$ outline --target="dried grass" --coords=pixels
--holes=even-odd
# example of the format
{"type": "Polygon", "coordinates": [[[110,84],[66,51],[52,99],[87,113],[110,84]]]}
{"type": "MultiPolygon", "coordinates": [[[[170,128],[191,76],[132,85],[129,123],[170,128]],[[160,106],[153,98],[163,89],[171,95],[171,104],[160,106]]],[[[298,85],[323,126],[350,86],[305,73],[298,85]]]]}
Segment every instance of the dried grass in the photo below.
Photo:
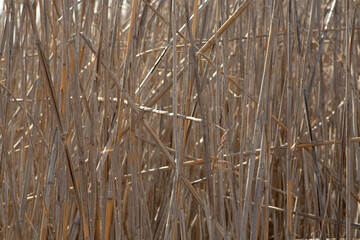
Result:
{"type": "Polygon", "coordinates": [[[360,198],[359,73],[360,41],[359,2],[355,0],[302,1],[198,0],[175,0],[91,1],[53,0],[25,1],[5,0],[0,19],[0,238],[5,239],[304,239],[360,238],[360,198]]]}

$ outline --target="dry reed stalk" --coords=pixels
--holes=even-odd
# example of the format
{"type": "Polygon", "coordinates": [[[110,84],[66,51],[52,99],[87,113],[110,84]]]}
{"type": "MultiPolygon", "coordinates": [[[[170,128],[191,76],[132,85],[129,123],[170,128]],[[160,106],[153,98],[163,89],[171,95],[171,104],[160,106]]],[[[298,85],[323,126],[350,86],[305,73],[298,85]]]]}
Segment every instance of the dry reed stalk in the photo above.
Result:
{"type": "Polygon", "coordinates": [[[5,0],[0,14],[0,238],[7,239],[266,239],[360,238],[359,209],[360,154],[359,117],[359,57],[360,47],[359,4],[357,0],[332,1],[224,0],[167,1],[163,0],[121,1],[101,0],[87,1],[55,0],[23,1],[5,0]]]}

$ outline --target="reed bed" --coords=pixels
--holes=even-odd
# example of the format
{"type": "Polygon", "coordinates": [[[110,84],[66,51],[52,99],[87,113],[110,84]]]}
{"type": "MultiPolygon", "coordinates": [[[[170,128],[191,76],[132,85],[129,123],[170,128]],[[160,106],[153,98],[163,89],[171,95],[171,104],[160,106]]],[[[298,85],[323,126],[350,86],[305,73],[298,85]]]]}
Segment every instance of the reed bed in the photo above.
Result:
{"type": "Polygon", "coordinates": [[[0,238],[5,239],[299,239],[360,238],[360,144],[359,95],[360,51],[359,0],[288,0],[284,1],[274,0],[123,0],[83,1],[63,0],[5,0],[0,17],[0,219],[0,238]]]}

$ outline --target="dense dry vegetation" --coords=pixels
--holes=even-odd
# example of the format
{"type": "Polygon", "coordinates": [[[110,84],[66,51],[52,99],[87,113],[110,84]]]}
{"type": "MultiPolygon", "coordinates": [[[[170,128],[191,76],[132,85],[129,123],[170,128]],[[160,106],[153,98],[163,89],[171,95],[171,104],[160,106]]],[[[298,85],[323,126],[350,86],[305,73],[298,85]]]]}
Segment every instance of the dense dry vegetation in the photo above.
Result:
{"type": "Polygon", "coordinates": [[[134,0],[130,1],[110,0],[5,0],[0,19],[0,181],[0,238],[5,239],[240,239],[351,238],[360,237],[360,136],[359,67],[360,55],[359,0],[134,0]]]}

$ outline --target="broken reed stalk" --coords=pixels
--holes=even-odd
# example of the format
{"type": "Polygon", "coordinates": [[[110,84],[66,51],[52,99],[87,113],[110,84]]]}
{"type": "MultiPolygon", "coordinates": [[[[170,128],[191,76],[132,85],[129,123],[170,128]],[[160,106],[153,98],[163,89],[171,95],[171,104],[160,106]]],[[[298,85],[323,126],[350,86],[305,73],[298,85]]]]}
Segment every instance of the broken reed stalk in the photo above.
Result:
{"type": "Polygon", "coordinates": [[[359,3],[355,0],[333,1],[270,1],[228,0],[221,3],[213,0],[153,1],[85,1],[59,0],[19,1],[7,0],[0,12],[0,191],[0,237],[6,239],[160,239],[239,239],[360,238],[359,210],[360,153],[359,118],[359,67],[360,48],[359,3]]]}

